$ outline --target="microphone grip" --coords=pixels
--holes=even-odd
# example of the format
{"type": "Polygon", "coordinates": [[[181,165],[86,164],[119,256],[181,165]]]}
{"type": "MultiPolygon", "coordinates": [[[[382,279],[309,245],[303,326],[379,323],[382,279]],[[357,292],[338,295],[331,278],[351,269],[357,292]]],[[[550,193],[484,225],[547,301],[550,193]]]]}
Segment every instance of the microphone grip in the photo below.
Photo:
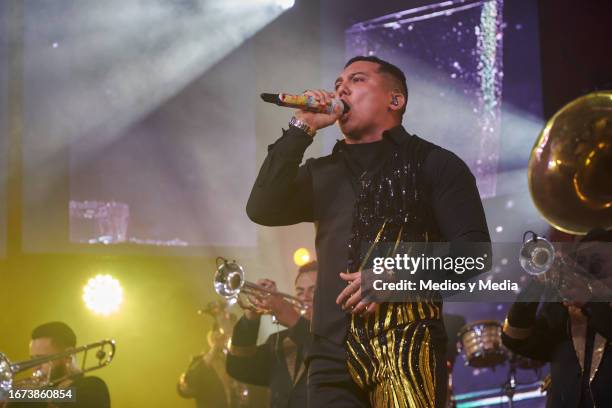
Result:
{"type": "Polygon", "coordinates": [[[339,105],[342,109],[343,113],[347,112],[349,108],[342,100],[335,98],[324,107],[319,106],[314,97],[306,95],[295,95],[282,93],[278,94],[268,94],[264,93],[260,95],[264,101],[276,104],[280,106],[295,108],[318,113],[333,113],[334,109],[339,105]]]}

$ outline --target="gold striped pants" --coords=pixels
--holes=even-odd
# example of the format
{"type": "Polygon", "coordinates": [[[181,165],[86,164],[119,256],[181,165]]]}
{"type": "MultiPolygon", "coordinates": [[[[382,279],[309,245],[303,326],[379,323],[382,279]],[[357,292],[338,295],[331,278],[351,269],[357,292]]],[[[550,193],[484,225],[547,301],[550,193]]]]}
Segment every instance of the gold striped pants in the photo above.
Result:
{"type": "Polygon", "coordinates": [[[433,341],[428,321],[439,319],[439,309],[433,304],[421,305],[423,304],[384,304],[375,315],[367,318],[353,317],[347,341],[348,368],[354,381],[369,394],[370,402],[373,408],[426,408],[442,406],[445,399],[446,366],[444,362],[444,343],[437,340],[433,341]],[[411,321],[401,317],[410,315],[406,311],[411,308],[425,309],[425,314],[411,321]]]}

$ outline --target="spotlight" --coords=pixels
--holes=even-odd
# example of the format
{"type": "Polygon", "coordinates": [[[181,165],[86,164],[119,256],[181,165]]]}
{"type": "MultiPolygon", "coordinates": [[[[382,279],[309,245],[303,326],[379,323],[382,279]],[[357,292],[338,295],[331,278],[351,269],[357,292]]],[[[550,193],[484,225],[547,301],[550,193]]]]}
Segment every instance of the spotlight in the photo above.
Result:
{"type": "Polygon", "coordinates": [[[301,266],[309,262],[311,258],[310,259],[310,254],[308,250],[305,248],[298,248],[294,253],[294,257],[293,255],[294,262],[297,266],[301,266]]]}
{"type": "Polygon", "coordinates": [[[276,4],[284,10],[286,10],[294,6],[295,2],[295,0],[276,0],[276,4]]]}
{"type": "Polygon", "coordinates": [[[123,290],[119,282],[111,276],[107,274],[105,275],[97,275],[89,280],[83,289],[83,299],[88,309],[99,315],[107,316],[118,311],[120,306],[123,301],[123,290]]]}

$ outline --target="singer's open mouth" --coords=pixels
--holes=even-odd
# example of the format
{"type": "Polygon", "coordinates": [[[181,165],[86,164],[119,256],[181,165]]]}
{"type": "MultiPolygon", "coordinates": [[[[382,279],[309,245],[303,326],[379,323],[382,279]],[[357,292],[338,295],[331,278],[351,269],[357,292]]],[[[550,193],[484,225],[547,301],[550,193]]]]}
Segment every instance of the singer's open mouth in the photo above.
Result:
{"type": "Polygon", "coordinates": [[[348,111],[344,113],[339,117],[339,122],[342,123],[346,123],[348,120],[348,118],[350,111],[348,111]]]}
{"type": "Polygon", "coordinates": [[[345,107],[344,111],[340,117],[340,119],[342,119],[346,120],[347,116],[351,109],[351,107],[349,103],[344,99],[341,99],[345,107]]]}

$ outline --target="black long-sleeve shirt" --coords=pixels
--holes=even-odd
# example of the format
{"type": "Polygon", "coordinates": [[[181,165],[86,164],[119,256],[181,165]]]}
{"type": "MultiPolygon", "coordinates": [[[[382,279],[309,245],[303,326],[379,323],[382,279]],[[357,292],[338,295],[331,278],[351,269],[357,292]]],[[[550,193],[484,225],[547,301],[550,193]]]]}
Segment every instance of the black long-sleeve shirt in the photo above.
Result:
{"type": "Polygon", "coordinates": [[[260,320],[249,320],[242,316],[235,326],[232,337],[230,350],[227,356],[226,365],[228,374],[239,381],[249,384],[269,387],[271,394],[270,407],[275,408],[306,408],[306,380],[304,359],[311,342],[308,328],[309,322],[302,317],[290,328],[271,335],[264,344],[256,346],[259,328],[260,320]]]}
{"type": "MultiPolygon", "coordinates": [[[[360,150],[375,148],[376,142],[370,146],[339,148],[348,146],[342,141],[337,143],[331,155],[315,159],[310,159],[300,166],[305,150],[312,142],[312,138],[298,128],[290,127],[270,148],[253,187],[247,206],[247,215],[256,223],[268,226],[288,225],[304,222],[314,222],[316,229],[316,244],[319,273],[315,295],[312,333],[341,344],[346,336],[348,315],[335,303],[336,297],[347,284],[339,278],[339,273],[346,270],[354,204],[358,193],[355,188],[359,175],[357,170],[364,165],[372,167],[386,157],[360,157],[360,150]]],[[[473,175],[463,161],[447,150],[439,148],[431,151],[424,163],[424,172],[436,221],[444,238],[448,241],[463,241],[486,242],[490,241],[483,209],[473,175]]],[[[398,149],[412,136],[399,126],[383,133],[383,143],[390,144],[391,150],[398,149]]]]}

